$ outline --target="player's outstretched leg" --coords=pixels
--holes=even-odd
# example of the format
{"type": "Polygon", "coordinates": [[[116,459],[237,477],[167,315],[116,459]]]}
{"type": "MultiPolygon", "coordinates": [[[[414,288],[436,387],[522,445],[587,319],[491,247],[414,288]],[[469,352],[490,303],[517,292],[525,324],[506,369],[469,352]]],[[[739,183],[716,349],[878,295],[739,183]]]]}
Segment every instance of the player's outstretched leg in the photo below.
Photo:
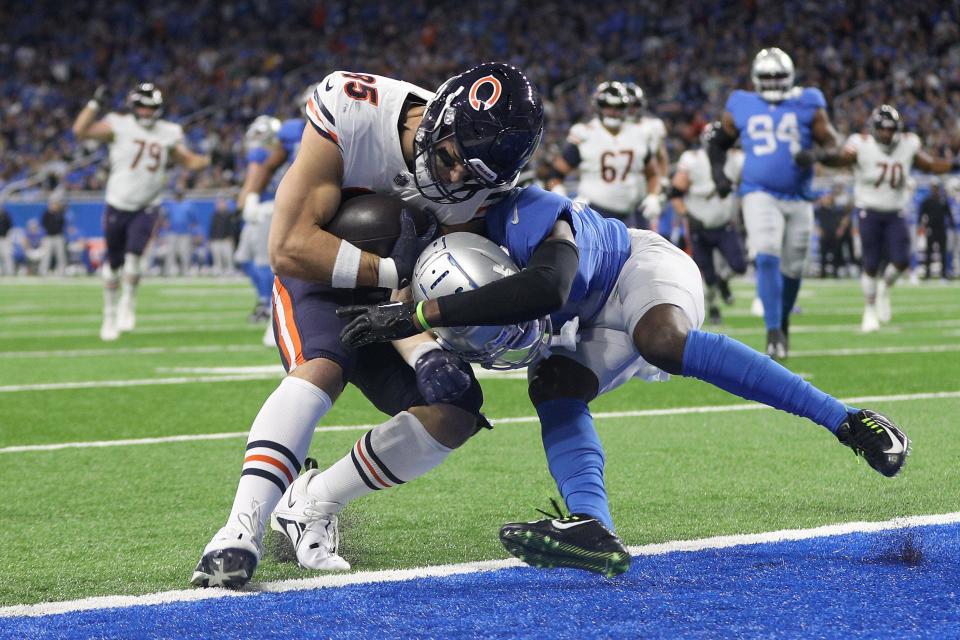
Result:
{"type": "Polygon", "coordinates": [[[848,407],[779,364],[730,337],[690,329],[688,320],[679,308],[668,305],[658,305],[645,314],[634,330],[634,338],[639,352],[647,361],[670,373],[695,377],[740,397],[758,402],[808,419],[828,429],[883,476],[892,477],[899,472],[909,454],[910,442],[906,435],[888,418],[876,412],[848,407]]]}

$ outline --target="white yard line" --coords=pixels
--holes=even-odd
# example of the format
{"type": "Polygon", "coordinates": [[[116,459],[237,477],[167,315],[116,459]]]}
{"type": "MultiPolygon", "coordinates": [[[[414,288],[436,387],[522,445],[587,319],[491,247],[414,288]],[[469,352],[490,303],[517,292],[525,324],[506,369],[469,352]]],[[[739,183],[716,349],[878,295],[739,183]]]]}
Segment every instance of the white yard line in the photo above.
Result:
{"type": "MultiPolygon", "coordinates": [[[[35,617],[81,611],[211,600],[227,597],[254,597],[261,593],[274,593],[311,590],[361,584],[396,582],[435,577],[443,577],[495,571],[523,566],[517,559],[507,559],[432,566],[408,569],[325,574],[309,578],[260,583],[248,591],[239,592],[222,589],[199,589],[177,590],[137,596],[102,596],[70,601],[0,607],[0,617],[30,616],[35,617]]],[[[760,533],[710,537],[696,540],[684,540],[629,547],[632,556],[649,556],[680,552],[692,552],[741,546],[784,542],[845,535],[855,533],[871,533],[917,527],[960,523],[960,512],[944,514],[911,516],[878,522],[851,522],[804,529],[794,529],[760,533]]]]}
{"type": "Polygon", "coordinates": [[[104,388],[116,388],[161,385],[172,385],[202,382],[221,382],[277,379],[281,377],[276,374],[251,373],[247,374],[161,378],[133,379],[123,380],[79,381],[55,383],[43,383],[0,386],[0,393],[9,393],[29,391],[41,391],[104,388]]]}
{"type": "MultiPolygon", "coordinates": [[[[11,446],[0,448],[0,454],[46,451],[54,450],[139,445],[224,439],[246,437],[248,432],[227,432],[214,434],[196,434],[135,439],[74,442],[11,446]]],[[[731,412],[755,410],[773,410],[766,405],[755,403],[738,403],[740,404],[718,405],[594,413],[593,418],[597,420],[731,412]]],[[[864,403],[954,399],[960,398],[960,391],[949,391],[880,396],[865,396],[840,399],[844,403],[855,405],[864,403]]],[[[338,425],[316,427],[315,432],[325,432],[367,430],[373,428],[375,424],[361,424],[357,425],[338,425]]],[[[540,420],[536,415],[492,419],[493,425],[527,423],[534,423],[540,420]]]]}
{"type": "Polygon", "coordinates": [[[54,358],[59,359],[68,358],[112,356],[148,355],[199,353],[246,352],[268,352],[266,348],[258,344],[244,344],[222,345],[212,344],[175,347],[142,347],[46,350],[24,351],[0,351],[0,359],[23,358],[31,360],[45,358],[54,358]]]}

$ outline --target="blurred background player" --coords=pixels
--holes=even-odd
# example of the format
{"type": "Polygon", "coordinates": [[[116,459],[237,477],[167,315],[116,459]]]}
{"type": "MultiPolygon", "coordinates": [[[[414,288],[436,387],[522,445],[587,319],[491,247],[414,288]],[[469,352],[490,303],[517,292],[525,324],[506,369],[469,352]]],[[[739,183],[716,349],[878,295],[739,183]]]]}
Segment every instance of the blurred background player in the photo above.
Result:
{"type": "MultiPolygon", "coordinates": [[[[705,294],[708,310],[708,320],[714,324],[721,322],[721,316],[717,301],[718,295],[729,295],[729,287],[720,287],[721,279],[715,267],[714,251],[718,251],[734,273],[741,275],[746,272],[746,261],[740,235],[733,222],[739,206],[738,198],[732,192],[722,199],[718,194],[712,176],[710,161],[707,155],[706,147],[710,138],[720,126],[719,121],[707,125],[701,135],[701,148],[686,151],[680,156],[672,182],[671,200],[674,210],[678,215],[686,217],[693,257],[702,275],[706,288],[705,294]]],[[[727,153],[724,173],[733,185],[739,183],[743,164],[743,152],[733,148],[727,153]]]]}
{"type": "Polygon", "coordinates": [[[855,268],[856,253],[854,246],[852,228],[852,209],[846,187],[841,183],[835,183],[829,191],[816,201],[815,215],[819,241],[820,269],[820,276],[838,278],[852,272],[855,268]]]}
{"type": "Polygon", "coordinates": [[[0,274],[7,276],[11,276],[16,275],[14,261],[14,253],[11,230],[13,226],[12,218],[6,208],[5,204],[0,200],[0,274]]]}
{"type": "Polygon", "coordinates": [[[838,143],[838,136],[829,119],[823,94],[816,88],[794,87],[794,65],[789,56],[777,47],[760,50],[753,60],[751,75],[755,92],[735,90],[728,99],[721,126],[711,140],[709,151],[714,179],[719,196],[724,197],[731,191],[731,184],[724,174],[726,151],[740,137],[745,158],[741,186],[743,218],[751,253],[756,256],[757,292],[762,302],[767,333],[766,353],[777,359],[786,358],[788,351],[789,316],[797,297],[808,257],[810,237],[813,225],[812,158],[807,151],[815,144],[831,147],[838,143]]]}
{"type": "MultiPolygon", "coordinates": [[[[307,121],[302,116],[303,110],[314,89],[311,85],[300,97],[297,104],[300,116],[282,121],[272,118],[267,121],[272,135],[260,137],[261,145],[248,153],[247,174],[238,200],[243,203],[244,219],[248,217],[247,211],[252,210],[249,218],[255,218],[256,239],[253,270],[260,299],[265,305],[262,309],[268,320],[272,319],[271,300],[273,295],[274,275],[269,263],[268,240],[273,212],[274,192],[284,172],[280,171],[295,159],[307,121]]],[[[268,347],[275,347],[272,322],[268,322],[262,343],[268,347]]]]}
{"type": "Polygon", "coordinates": [[[924,279],[930,279],[932,275],[932,266],[935,253],[939,259],[941,279],[945,280],[949,279],[951,266],[948,230],[954,227],[953,215],[942,183],[939,179],[935,179],[931,181],[929,193],[920,205],[918,222],[919,233],[924,236],[926,241],[924,261],[925,268],[924,279]]]}
{"type": "Polygon", "coordinates": [[[130,113],[122,114],[111,112],[99,120],[95,119],[106,96],[106,87],[99,87],[92,98],[76,117],[72,129],[78,139],[91,139],[109,144],[110,172],[106,187],[105,199],[104,228],[108,257],[102,268],[104,283],[104,315],[100,333],[101,340],[116,340],[120,331],[131,331],[135,325],[135,296],[141,273],[141,258],[154,230],[161,194],[165,186],[167,165],[171,159],[189,170],[200,170],[210,165],[210,157],[192,152],[185,146],[183,130],[180,125],[160,119],[163,105],[162,93],[151,83],[141,83],[127,95],[127,103],[130,113]],[[121,270],[123,274],[123,289],[118,308],[116,297],[121,270]]]}
{"type": "Polygon", "coordinates": [[[629,227],[637,227],[636,211],[642,206],[643,215],[654,221],[660,214],[660,182],[656,152],[640,124],[627,117],[634,101],[622,82],[609,81],[599,84],[593,95],[596,114],[589,122],[576,124],[571,128],[562,152],[554,161],[553,168],[561,179],[576,169],[579,173],[576,199],[590,204],[591,208],[605,216],[621,220],[629,227]]]}
{"type": "Polygon", "coordinates": [[[54,275],[62,276],[66,273],[67,261],[66,238],[66,228],[71,222],[72,216],[69,215],[66,196],[62,190],[55,190],[49,199],[47,207],[41,217],[40,223],[45,233],[41,245],[40,260],[38,268],[38,275],[43,276],[48,275],[51,271],[51,266],[55,264],[54,275]]]}
{"type": "Polygon", "coordinates": [[[197,230],[198,219],[195,210],[195,206],[192,201],[184,199],[185,194],[183,189],[179,187],[174,190],[174,198],[162,204],[162,217],[167,233],[166,239],[167,243],[164,268],[165,275],[170,276],[188,275],[191,270],[195,235],[197,230]]]}
{"type": "MultiPolygon", "coordinates": [[[[273,281],[273,273],[269,266],[268,247],[269,226],[272,215],[273,191],[262,193],[266,185],[261,183],[263,174],[262,167],[269,157],[281,126],[281,120],[267,115],[260,115],[250,124],[244,136],[244,145],[246,153],[246,172],[243,185],[237,199],[237,205],[242,212],[243,225],[234,259],[253,285],[257,300],[254,308],[249,317],[250,322],[269,322],[271,315],[271,304],[273,281]]],[[[268,337],[265,333],[264,344],[273,347],[272,331],[268,337]]]]}
{"type": "Polygon", "coordinates": [[[235,212],[230,207],[226,199],[218,196],[214,205],[214,210],[208,231],[209,247],[212,263],[212,273],[216,276],[231,275],[234,271],[233,255],[235,250],[234,241],[235,212]]]}
{"type": "MultiPolygon", "coordinates": [[[[642,88],[636,82],[628,81],[623,83],[628,95],[629,103],[627,114],[628,119],[638,124],[646,139],[648,148],[652,150],[656,162],[661,184],[660,192],[661,196],[670,190],[670,161],[666,145],[667,129],[663,120],[650,111],[649,102],[642,88]]],[[[655,231],[659,230],[657,220],[660,209],[656,208],[657,214],[647,212],[641,207],[636,220],[638,228],[649,228],[655,231]]]]}
{"type": "Polygon", "coordinates": [[[934,158],[922,149],[922,142],[916,133],[903,132],[901,117],[891,105],[879,105],[870,116],[870,134],[852,134],[841,150],[819,154],[818,159],[831,166],[853,166],[855,184],[854,188],[863,258],[861,281],[865,304],[861,327],[864,332],[876,332],[882,323],[889,322],[892,315],[889,292],[899,277],[909,267],[910,245],[905,208],[911,196],[908,179],[913,166],[932,173],[946,173],[954,166],[946,159],[934,158]],[[878,279],[879,269],[883,262],[888,263],[882,277],[878,279]]]}

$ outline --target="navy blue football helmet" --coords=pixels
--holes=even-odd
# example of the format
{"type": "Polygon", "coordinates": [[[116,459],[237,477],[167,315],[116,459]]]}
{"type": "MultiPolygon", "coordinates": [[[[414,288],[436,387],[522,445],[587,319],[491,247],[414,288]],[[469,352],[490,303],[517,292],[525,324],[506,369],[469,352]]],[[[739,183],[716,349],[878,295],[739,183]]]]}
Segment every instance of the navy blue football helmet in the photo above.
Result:
{"type": "Polygon", "coordinates": [[[885,148],[891,149],[898,144],[900,137],[900,133],[903,129],[903,124],[900,116],[897,110],[892,106],[887,104],[883,104],[874,109],[870,117],[870,127],[872,135],[879,144],[885,148]]]}
{"type": "Polygon", "coordinates": [[[537,90],[518,68],[502,63],[484,63],[446,81],[427,105],[415,137],[415,182],[420,193],[429,200],[442,204],[453,204],[467,201],[482,190],[500,188],[512,183],[539,145],[543,129],[543,105],[537,90]],[[439,178],[438,161],[450,168],[451,156],[444,147],[438,155],[442,143],[450,139],[467,176],[457,183],[449,183],[439,178]]]}
{"type": "Polygon", "coordinates": [[[144,126],[150,126],[161,116],[163,109],[163,99],[161,91],[154,84],[145,82],[137,85],[137,87],[130,91],[127,96],[127,106],[134,113],[135,117],[140,124],[144,126]],[[142,116],[135,111],[138,107],[152,110],[149,116],[142,116]]]}

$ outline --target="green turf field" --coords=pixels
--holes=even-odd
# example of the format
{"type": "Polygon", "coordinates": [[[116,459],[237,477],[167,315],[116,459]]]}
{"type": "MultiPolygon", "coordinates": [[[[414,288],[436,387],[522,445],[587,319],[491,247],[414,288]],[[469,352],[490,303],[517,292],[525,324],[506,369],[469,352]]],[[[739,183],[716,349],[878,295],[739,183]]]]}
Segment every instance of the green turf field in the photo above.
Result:
{"type": "MultiPolygon", "coordinates": [[[[279,378],[277,353],[258,346],[263,327],[246,324],[253,294],[243,282],[149,280],[141,289],[137,331],[109,344],[99,342],[100,281],[87,279],[50,282],[5,280],[0,290],[0,606],[116,594],[137,594],[185,587],[202,549],[227,516],[240,468],[247,428],[279,378]],[[25,451],[14,447],[186,435],[240,433],[221,439],[25,451]]],[[[821,428],[784,413],[764,409],[603,418],[601,413],[742,404],[740,400],[697,381],[679,379],[658,385],[634,381],[592,404],[608,456],[608,482],[619,533],[629,545],[960,510],[957,422],[960,411],[960,285],[901,286],[894,291],[894,322],[876,335],[858,333],[861,308],[857,282],[806,282],[800,297],[801,314],[794,317],[789,367],[839,398],[877,397],[863,404],[894,416],[914,441],[914,452],[901,478],[883,479],[821,428]],[[912,397],[946,391],[942,397],[912,397]]],[[[508,557],[495,536],[502,521],[533,518],[555,492],[546,469],[535,420],[509,421],[476,436],[430,476],[360,500],[344,511],[341,551],[357,571],[508,557]]],[[[531,417],[523,379],[483,379],[487,414],[494,419],[531,417]]],[[[721,329],[758,349],[763,343],[762,321],[749,315],[750,286],[744,281],[721,329]]],[[[348,389],[322,425],[364,425],[383,419],[357,392],[348,389]]],[[[364,429],[318,432],[310,452],[324,466],[345,454],[364,429]]],[[[258,568],[257,581],[307,576],[277,548],[258,568]]]]}

